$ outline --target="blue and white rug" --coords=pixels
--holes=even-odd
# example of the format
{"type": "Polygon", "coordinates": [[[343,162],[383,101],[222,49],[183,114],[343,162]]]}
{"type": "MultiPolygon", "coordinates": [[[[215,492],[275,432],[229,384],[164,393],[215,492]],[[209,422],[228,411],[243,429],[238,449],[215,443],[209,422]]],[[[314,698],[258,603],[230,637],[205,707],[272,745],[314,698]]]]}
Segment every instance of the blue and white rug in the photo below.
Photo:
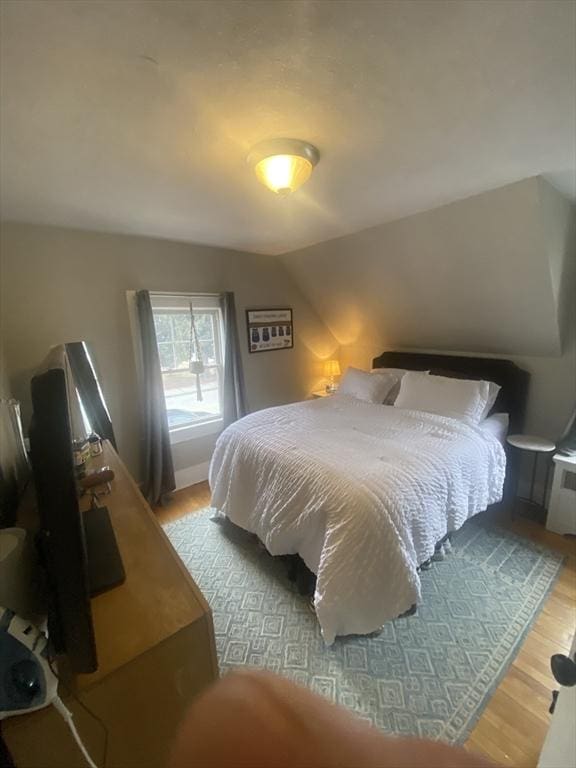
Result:
{"type": "Polygon", "coordinates": [[[164,529],[212,608],[220,670],[224,672],[243,665],[271,670],[307,687],[348,708],[386,732],[463,743],[520,646],[560,571],[562,557],[502,530],[469,522],[453,537],[453,553],[421,574],[423,599],[415,615],[387,623],[380,634],[367,637],[352,636],[338,639],[332,647],[326,647],[308,602],[287,578],[286,563],[269,556],[251,535],[231,525],[208,509],[167,525],[164,529]]]}

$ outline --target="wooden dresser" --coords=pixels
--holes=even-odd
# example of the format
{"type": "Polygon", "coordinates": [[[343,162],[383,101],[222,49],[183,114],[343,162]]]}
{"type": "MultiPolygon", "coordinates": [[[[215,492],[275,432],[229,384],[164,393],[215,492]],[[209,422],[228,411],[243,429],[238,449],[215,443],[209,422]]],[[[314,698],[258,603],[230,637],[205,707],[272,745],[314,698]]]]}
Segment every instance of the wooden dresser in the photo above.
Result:
{"type": "MultiPolygon", "coordinates": [[[[111,494],[101,497],[101,503],[108,507],[126,572],[124,584],[91,600],[99,667],[96,673],[75,676],[61,675],[67,682],[60,686],[60,695],[74,715],[75,722],[85,744],[99,768],[161,767],[165,765],[175,730],[192,698],[218,676],[218,669],[211,611],[202,594],[175,552],[125,467],[111,446],[105,443],[103,456],[91,460],[90,469],[109,464],[115,474],[111,494]],[[77,698],[103,722],[98,722],[83,709],[77,698]]],[[[87,765],[65,723],[52,706],[30,714],[4,720],[2,732],[17,768],[65,768],[87,765]]]]}

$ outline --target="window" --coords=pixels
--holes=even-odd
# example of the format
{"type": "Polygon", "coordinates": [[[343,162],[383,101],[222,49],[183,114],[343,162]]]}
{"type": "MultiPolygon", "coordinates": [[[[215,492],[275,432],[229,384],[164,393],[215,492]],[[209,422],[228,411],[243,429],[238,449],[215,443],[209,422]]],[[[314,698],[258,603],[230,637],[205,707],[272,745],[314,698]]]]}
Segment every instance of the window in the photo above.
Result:
{"type": "Polygon", "coordinates": [[[215,429],[202,430],[202,425],[219,428],[222,415],[223,334],[222,318],[217,297],[190,295],[173,295],[151,294],[151,299],[153,311],[169,426],[174,442],[191,436],[209,432],[215,429]]]}

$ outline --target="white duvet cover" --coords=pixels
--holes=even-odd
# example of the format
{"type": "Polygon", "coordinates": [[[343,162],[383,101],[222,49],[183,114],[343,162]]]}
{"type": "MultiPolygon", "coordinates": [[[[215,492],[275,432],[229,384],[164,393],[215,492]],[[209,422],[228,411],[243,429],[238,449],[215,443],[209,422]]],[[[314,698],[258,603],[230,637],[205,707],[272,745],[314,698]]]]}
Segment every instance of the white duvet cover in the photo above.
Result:
{"type": "Polygon", "coordinates": [[[211,503],[237,525],[257,535],[272,555],[299,553],[309,568],[317,575],[315,609],[325,641],[330,645],[338,635],[370,633],[405,611],[420,600],[420,582],[417,567],[433,555],[436,543],[448,533],[459,528],[467,519],[501,498],[505,471],[505,453],[498,439],[492,434],[452,418],[363,402],[344,395],[336,396],[258,411],[229,426],[219,437],[210,467],[211,503]]]}

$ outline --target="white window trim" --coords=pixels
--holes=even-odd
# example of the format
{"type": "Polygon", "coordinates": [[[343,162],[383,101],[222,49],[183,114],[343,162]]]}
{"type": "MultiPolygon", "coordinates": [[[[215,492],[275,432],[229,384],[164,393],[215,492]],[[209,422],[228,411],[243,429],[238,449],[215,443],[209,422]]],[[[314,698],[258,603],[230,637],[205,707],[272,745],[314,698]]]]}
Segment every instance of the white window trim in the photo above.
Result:
{"type": "Polygon", "coordinates": [[[217,434],[223,430],[223,420],[221,416],[212,420],[188,425],[180,427],[174,427],[169,430],[170,436],[170,444],[174,445],[210,435],[217,434]]]}
{"type": "MultiPolygon", "coordinates": [[[[212,311],[216,310],[219,318],[218,328],[219,332],[215,339],[221,359],[223,360],[224,341],[222,337],[223,331],[223,321],[221,309],[219,303],[219,294],[174,293],[150,292],[153,310],[162,308],[171,309],[184,309],[183,304],[193,300],[194,309],[206,309],[212,311]]],[[[223,429],[223,416],[219,415],[202,421],[176,427],[169,428],[170,444],[174,445],[194,440],[203,437],[220,433],[223,429]]]]}

